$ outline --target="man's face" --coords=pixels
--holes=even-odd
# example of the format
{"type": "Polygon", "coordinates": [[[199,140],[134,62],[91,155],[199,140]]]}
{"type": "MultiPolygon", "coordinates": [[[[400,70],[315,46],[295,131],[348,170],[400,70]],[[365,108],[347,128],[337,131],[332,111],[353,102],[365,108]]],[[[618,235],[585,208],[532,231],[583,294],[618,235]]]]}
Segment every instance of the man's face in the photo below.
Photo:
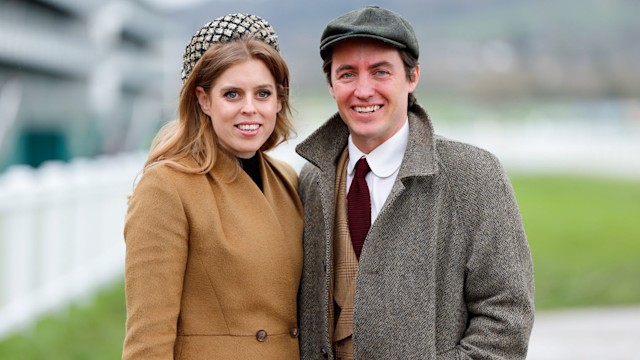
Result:
{"type": "Polygon", "coordinates": [[[407,117],[408,94],[412,92],[417,85],[419,77],[419,67],[414,68],[413,81],[407,79],[403,63],[398,50],[394,47],[378,41],[362,39],[340,41],[333,49],[332,57],[330,93],[335,100],[340,114],[348,127],[355,145],[363,152],[368,154],[402,128],[407,117]]]}

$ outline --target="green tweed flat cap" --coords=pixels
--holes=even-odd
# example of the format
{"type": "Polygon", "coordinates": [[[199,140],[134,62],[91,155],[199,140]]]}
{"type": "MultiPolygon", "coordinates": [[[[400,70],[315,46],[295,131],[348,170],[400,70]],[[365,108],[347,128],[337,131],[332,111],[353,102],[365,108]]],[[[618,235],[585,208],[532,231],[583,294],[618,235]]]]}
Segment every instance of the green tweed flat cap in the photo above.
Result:
{"type": "Polygon", "coordinates": [[[367,38],[381,41],[401,49],[405,49],[417,59],[419,56],[419,47],[416,35],[412,26],[404,17],[392,11],[376,6],[371,5],[366,7],[349,12],[334,19],[326,26],[321,36],[320,49],[320,53],[323,60],[331,53],[330,51],[338,42],[349,39],[358,38],[367,38]]]}

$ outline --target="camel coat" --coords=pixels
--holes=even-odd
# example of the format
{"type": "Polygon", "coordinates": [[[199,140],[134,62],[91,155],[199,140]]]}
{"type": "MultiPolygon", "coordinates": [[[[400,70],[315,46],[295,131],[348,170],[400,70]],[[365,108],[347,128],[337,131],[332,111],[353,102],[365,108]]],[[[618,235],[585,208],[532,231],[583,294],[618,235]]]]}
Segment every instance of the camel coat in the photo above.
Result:
{"type": "Polygon", "coordinates": [[[236,165],[235,160],[221,155],[213,170],[205,175],[186,174],[163,165],[153,167],[145,171],[130,200],[125,229],[126,251],[126,286],[127,320],[123,356],[124,360],[161,359],[299,359],[296,316],[296,298],[302,263],[302,209],[297,194],[297,176],[290,166],[262,154],[261,159],[262,192],[242,169],[233,181],[230,176],[236,165]]]}
{"type": "MultiPolygon", "coordinates": [[[[409,140],[397,179],[389,196],[367,235],[358,264],[353,309],[353,349],[355,359],[429,359],[434,360],[525,359],[534,317],[532,261],[521,218],[510,182],[495,156],[476,147],[434,135],[431,123],[425,111],[415,103],[409,110],[409,140]]],[[[347,143],[348,129],[337,113],[296,148],[297,152],[309,161],[300,172],[300,193],[304,208],[304,267],[299,296],[299,314],[301,353],[303,359],[334,359],[329,322],[330,318],[333,248],[337,162],[347,143]]]]}

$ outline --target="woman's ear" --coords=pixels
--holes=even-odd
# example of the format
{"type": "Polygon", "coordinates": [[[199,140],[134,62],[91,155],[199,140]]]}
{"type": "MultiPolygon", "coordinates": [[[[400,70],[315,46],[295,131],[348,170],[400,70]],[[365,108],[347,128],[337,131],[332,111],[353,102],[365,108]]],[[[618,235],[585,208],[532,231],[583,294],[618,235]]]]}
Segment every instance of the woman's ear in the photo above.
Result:
{"type": "Polygon", "coordinates": [[[206,92],[203,87],[199,86],[198,85],[195,89],[195,94],[197,98],[202,111],[207,115],[211,117],[210,110],[211,105],[210,101],[209,96],[206,92]]]}

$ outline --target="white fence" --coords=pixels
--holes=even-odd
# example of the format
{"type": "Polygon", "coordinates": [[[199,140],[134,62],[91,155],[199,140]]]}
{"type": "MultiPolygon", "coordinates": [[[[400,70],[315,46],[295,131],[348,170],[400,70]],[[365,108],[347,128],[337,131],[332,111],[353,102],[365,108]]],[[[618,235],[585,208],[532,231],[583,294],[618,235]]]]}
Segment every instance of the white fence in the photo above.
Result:
{"type": "MultiPolygon", "coordinates": [[[[18,166],[0,175],[0,338],[12,331],[31,324],[38,316],[91,293],[99,286],[122,276],[124,268],[124,248],[123,229],[127,198],[144,161],[144,154],[125,154],[91,160],[77,159],[68,164],[48,163],[35,170],[18,166]]],[[[624,128],[589,126],[569,122],[505,125],[484,123],[471,128],[439,126],[442,134],[478,145],[496,153],[508,169],[536,173],[574,173],[640,179],[640,123],[630,123],[624,128]]],[[[306,137],[306,131],[301,131],[299,137],[275,150],[272,155],[287,161],[299,170],[304,162],[293,150],[297,142],[306,137]]]]}
{"type": "Polygon", "coordinates": [[[38,316],[51,311],[89,294],[98,287],[122,276],[124,265],[124,249],[123,228],[128,194],[132,193],[134,181],[142,166],[145,157],[141,154],[126,154],[89,160],[85,159],[76,159],[69,163],[50,162],[36,169],[25,167],[13,167],[0,175],[0,338],[14,331],[30,325],[38,316]]]}

